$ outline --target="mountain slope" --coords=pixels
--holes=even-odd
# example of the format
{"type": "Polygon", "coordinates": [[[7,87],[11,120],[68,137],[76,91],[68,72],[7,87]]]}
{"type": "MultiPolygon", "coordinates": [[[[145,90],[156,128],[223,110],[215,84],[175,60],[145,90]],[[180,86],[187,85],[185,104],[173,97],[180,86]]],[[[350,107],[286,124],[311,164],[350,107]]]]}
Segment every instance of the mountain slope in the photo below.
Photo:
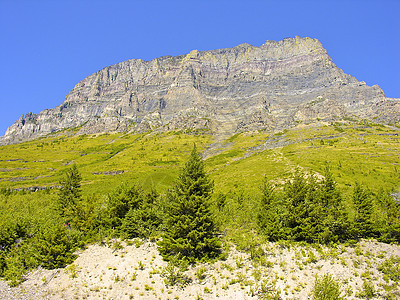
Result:
{"type": "Polygon", "coordinates": [[[375,192],[382,188],[399,191],[399,176],[400,135],[399,131],[388,127],[366,122],[347,121],[330,125],[320,121],[309,125],[301,125],[272,135],[265,131],[239,133],[225,140],[215,141],[215,136],[208,134],[187,134],[177,131],[173,132],[133,134],[101,134],[73,136],[63,135],[51,136],[27,142],[0,147],[0,189],[24,189],[32,190],[58,186],[66,169],[73,163],[77,164],[82,175],[85,193],[107,193],[116,188],[123,182],[137,182],[148,187],[152,186],[163,192],[170,187],[182,165],[187,159],[194,142],[205,158],[206,170],[215,181],[216,191],[242,190],[258,193],[264,176],[279,181],[283,180],[294,171],[297,166],[305,170],[323,174],[328,163],[340,187],[347,191],[355,180],[365,185],[375,192]]]}
{"type": "Polygon", "coordinates": [[[333,120],[348,117],[364,118],[386,123],[397,123],[400,118],[400,100],[386,98],[382,90],[377,86],[370,87],[344,72],[336,66],[317,39],[295,37],[276,42],[268,41],[259,47],[244,44],[231,48],[206,51],[193,50],[189,54],[173,57],[167,56],[148,61],[133,59],[107,67],[89,76],[77,84],[59,107],[45,110],[37,114],[29,113],[17,120],[0,139],[0,144],[8,144],[32,139],[65,129],[79,127],[78,133],[114,132],[186,129],[190,130],[207,129],[218,136],[228,136],[236,132],[264,129],[275,131],[291,127],[298,123],[316,120],[333,120]]]}

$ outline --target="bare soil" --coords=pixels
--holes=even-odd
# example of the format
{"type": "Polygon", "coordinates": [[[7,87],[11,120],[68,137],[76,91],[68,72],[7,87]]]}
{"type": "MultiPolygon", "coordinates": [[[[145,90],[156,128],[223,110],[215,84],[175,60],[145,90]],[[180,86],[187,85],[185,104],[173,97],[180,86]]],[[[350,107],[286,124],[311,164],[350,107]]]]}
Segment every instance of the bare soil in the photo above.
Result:
{"type": "Polygon", "coordinates": [[[322,247],[318,246],[269,243],[263,246],[265,254],[257,260],[252,260],[249,254],[237,251],[232,245],[226,260],[192,266],[187,271],[173,274],[166,269],[167,264],[158,253],[156,244],[137,240],[125,241],[115,241],[101,245],[94,244],[79,252],[75,262],[63,269],[49,270],[39,268],[26,275],[26,279],[19,287],[9,287],[6,282],[0,280],[0,299],[260,299],[267,299],[278,293],[281,299],[312,299],[311,295],[316,275],[321,276],[328,273],[341,283],[342,295],[349,299],[360,299],[364,281],[373,283],[376,295],[371,299],[386,299],[390,296],[394,299],[400,299],[400,287],[393,282],[384,280],[384,274],[377,269],[383,261],[392,256],[400,256],[400,246],[380,243],[372,240],[365,240],[354,246],[322,247]],[[186,284],[168,285],[167,279],[176,278],[179,274],[188,280],[186,284]]]}

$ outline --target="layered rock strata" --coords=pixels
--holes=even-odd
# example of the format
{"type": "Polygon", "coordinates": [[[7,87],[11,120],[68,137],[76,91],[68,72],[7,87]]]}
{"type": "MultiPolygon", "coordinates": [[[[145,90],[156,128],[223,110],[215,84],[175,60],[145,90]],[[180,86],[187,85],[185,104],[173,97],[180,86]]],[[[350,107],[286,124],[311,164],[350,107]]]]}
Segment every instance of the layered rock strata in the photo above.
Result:
{"type": "Polygon", "coordinates": [[[231,134],[235,132],[261,129],[278,130],[290,127],[300,122],[310,122],[314,120],[334,120],[349,116],[372,119],[385,123],[397,123],[400,118],[400,100],[386,98],[379,86],[369,86],[346,74],[335,64],[317,39],[294,37],[277,42],[269,41],[259,47],[244,44],[231,48],[206,51],[193,50],[189,54],[173,57],[167,56],[148,61],[133,59],[104,68],[79,82],[69,93],[62,104],[53,109],[47,109],[37,114],[29,113],[17,120],[0,139],[0,143],[7,144],[36,138],[51,133],[70,128],[79,128],[77,133],[90,133],[120,131],[174,130],[179,129],[193,130],[206,128],[215,133],[231,134]]]}

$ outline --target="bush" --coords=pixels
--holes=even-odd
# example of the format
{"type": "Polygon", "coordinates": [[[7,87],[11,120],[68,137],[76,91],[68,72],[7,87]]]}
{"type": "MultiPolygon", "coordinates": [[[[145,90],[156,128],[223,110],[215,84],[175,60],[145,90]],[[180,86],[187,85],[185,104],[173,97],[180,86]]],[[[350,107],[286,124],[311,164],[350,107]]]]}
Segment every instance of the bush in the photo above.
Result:
{"type": "Polygon", "coordinates": [[[359,297],[367,299],[373,299],[376,294],[376,292],[373,284],[369,281],[364,280],[363,283],[363,290],[359,293],[356,295],[359,297]]]}
{"type": "Polygon", "coordinates": [[[164,279],[166,286],[172,286],[176,285],[180,286],[184,286],[190,283],[191,282],[191,278],[186,275],[185,272],[188,268],[188,263],[185,259],[181,260],[175,257],[171,258],[166,267],[162,269],[161,274],[161,276],[165,278],[164,279]]]}
{"type": "Polygon", "coordinates": [[[334,279],[332,275],[328,274],[326,274],[321,278],[317,277],[316,275],[314,286],[312,291],[313,299],[318,300],[337,300],[344,299],[346,298],[340,296],[341,293],[340,288],[340,284],[334,279]]]}
{"type": "Polygon", "coordinates": [[[5,279],[9,281],[9,285],[12,286],[16,286],[20,284],[23,280],[23,275],[26,271],[24,265],[22,257],[18,254],[20,253],[13,253],[4,258],[4,270],[2,275],[5,279]]]}
{"type": "Polygon", "coordinates": [[[380,271],[389,277],[389,279],[397,283],[400,282],[400,256],[392,256],[384,261],[379,267],[378,270],[380,271]]]}

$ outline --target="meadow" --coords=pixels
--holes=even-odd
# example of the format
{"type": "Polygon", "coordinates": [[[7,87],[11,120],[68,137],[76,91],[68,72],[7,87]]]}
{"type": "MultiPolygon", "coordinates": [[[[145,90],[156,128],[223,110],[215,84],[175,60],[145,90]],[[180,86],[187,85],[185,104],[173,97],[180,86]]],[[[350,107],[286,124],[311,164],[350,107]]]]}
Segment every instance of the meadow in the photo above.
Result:
{"type": "MultiPolygon", "coordinates": [[[[303,125],[271,135],[266,132],[248,132],[236,134],[224,141],[216,155],[209,157],[205,160],[206,170],[214,181],[216,189],[223,192],[241,190],[251,193],[257,193],[264,177],[281,182],[289,177],[297,166],[308,172],[322,173],[328,164],[341,190],[348,191],[356,181],[369,187],[374,192],[380,188],[398,190],[400,175],[400,132],[396,129],[367,122],[353,122],[349,121],[340,123],[303,125]]],[[[65,170],[72,164],[76,164],[82,176],[83,193],[87,194],[96,193],[103,194],[111,191],[122,182],[131,183],[137,182],[147,187],[153,186],[162,193],[170,187],[177,175],[178,171],[187,159],[194,143],[201,153],[212,144],[213,137],[207,134],[176,132],[158,133],[85,135],[75,136],[68,132],[19,144],[0,147],[0,189],[17,189],[35,187],[57,187],[65,170]]]]}

